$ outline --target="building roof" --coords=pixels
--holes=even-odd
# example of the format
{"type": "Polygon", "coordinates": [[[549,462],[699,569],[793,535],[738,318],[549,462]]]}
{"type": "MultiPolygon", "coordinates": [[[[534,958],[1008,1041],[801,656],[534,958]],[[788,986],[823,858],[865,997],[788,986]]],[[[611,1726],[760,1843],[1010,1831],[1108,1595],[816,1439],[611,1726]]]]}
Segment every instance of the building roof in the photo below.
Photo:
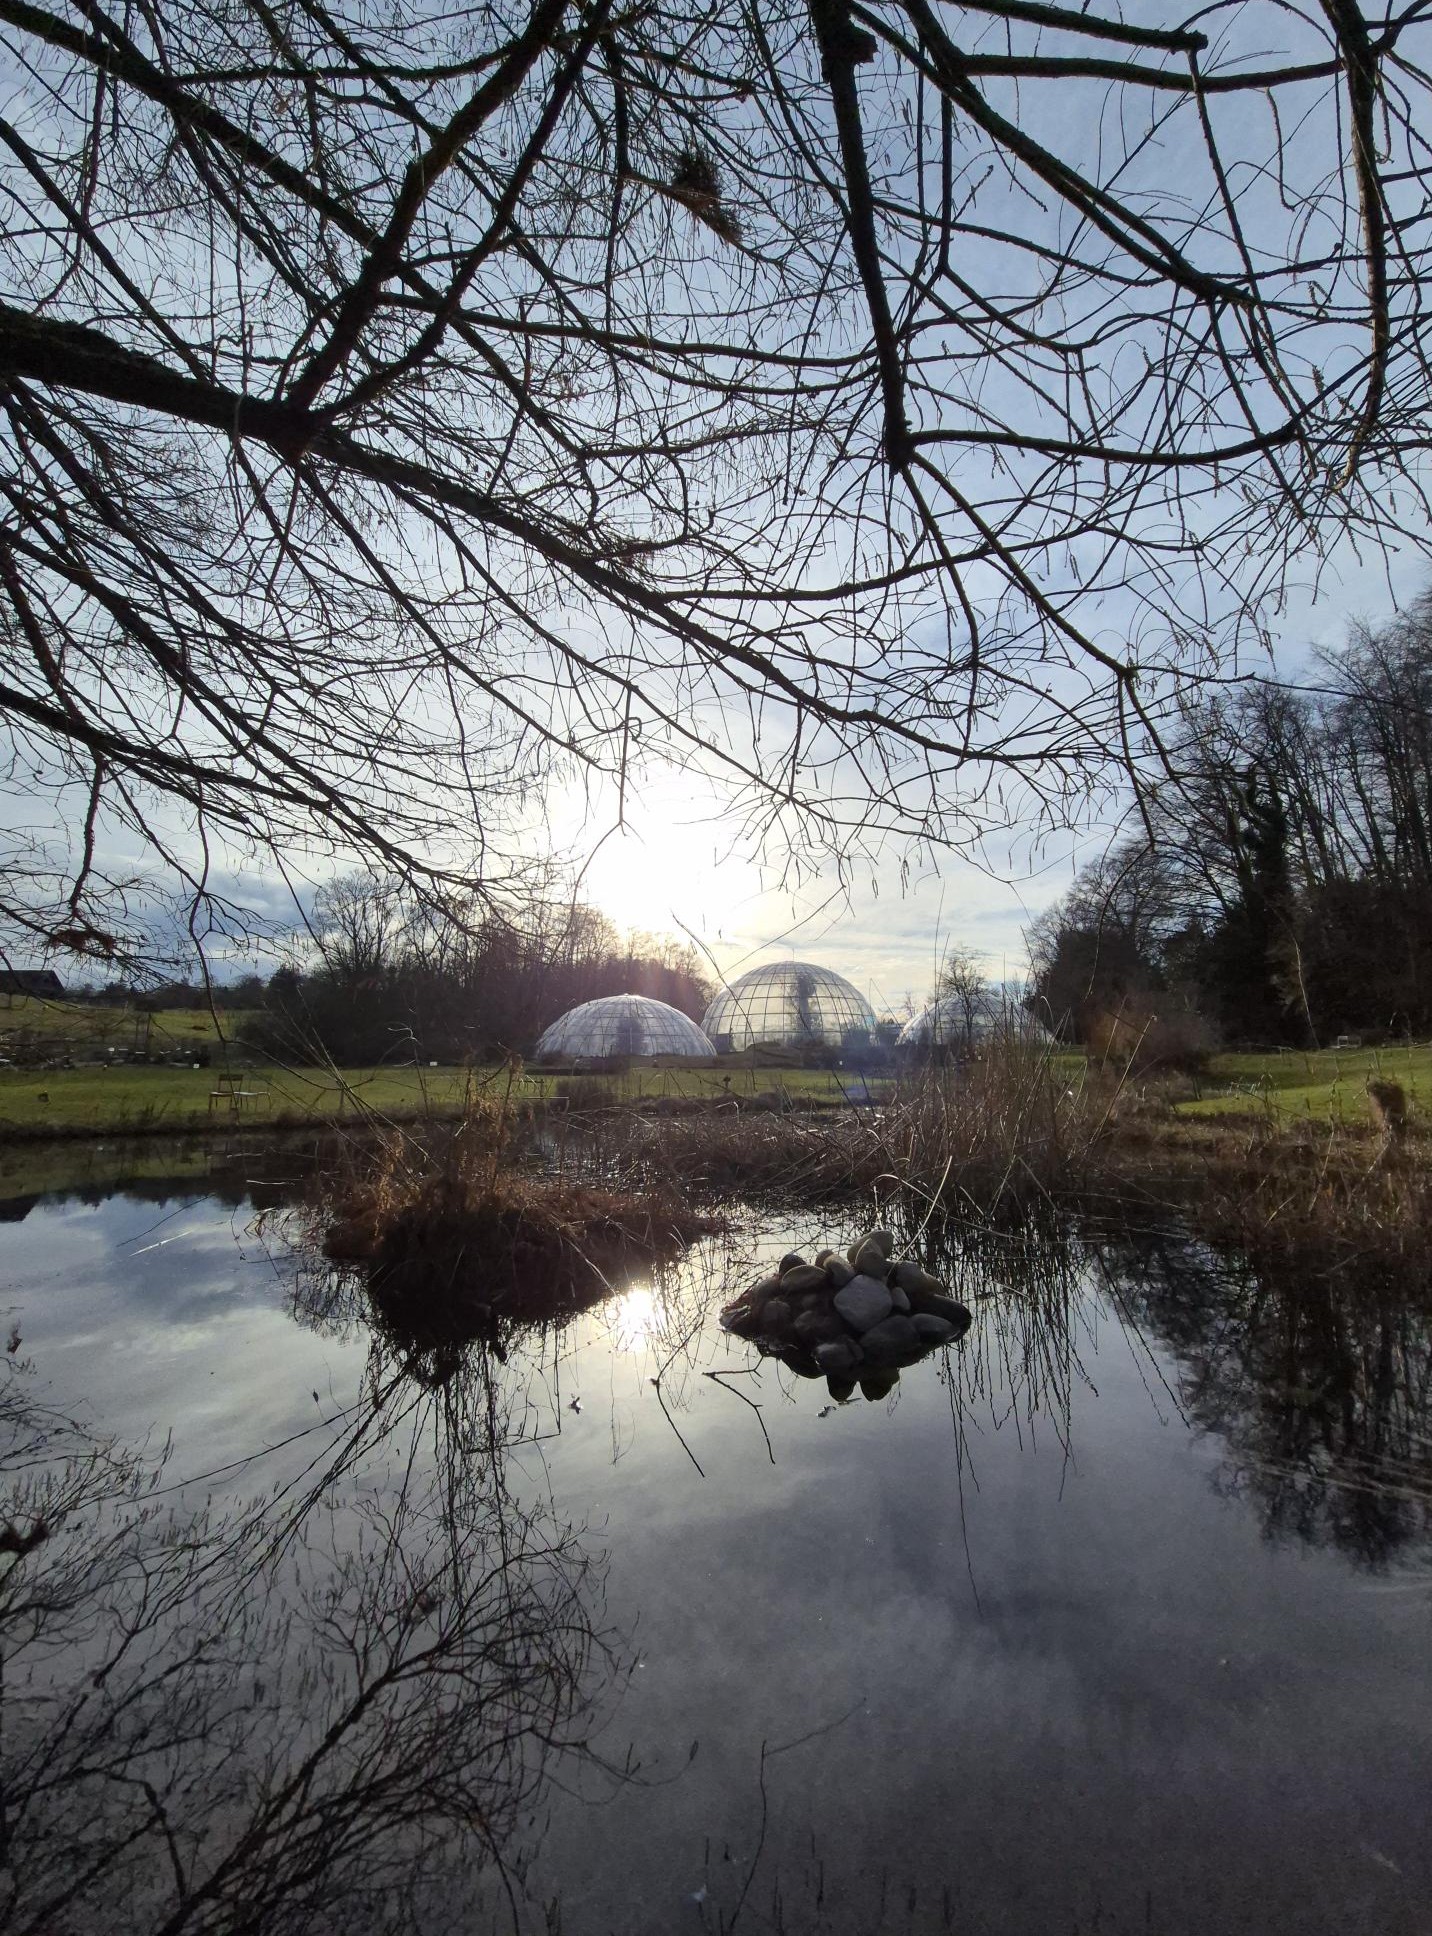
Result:
{"type": "Polygon", "coordinates": [[[64,984],[53,969],[20,969],[0,968],[0,993],[17,994],[52,1000],[63,999],[65,994],[64,984]]]}
{"type": "Polygon", "coordinates": [[[599,998],[573,1007],[551,1024],[539,1038],[535,1052],[538,1057],[569,1057],[579,1059],[602,1059],[614,1056],[680,1056],[710,1058],[715,1052],[711,1041],[691,1019],[674,1007],[649,996],[626,994],[599,998]]]}
{"type": "Polygon", "coordinates": [[[704,1027],[719,1051],[740,1050],[763,1044],[797,1047],[810,1045],[841,1047],[852,1033],[869,1035],[876,1022],[869,1004],[852,983],[833,971],[804,962],[780,961],[760,965],[737,978],[718,994],[704,1016],[704,1027]]]}

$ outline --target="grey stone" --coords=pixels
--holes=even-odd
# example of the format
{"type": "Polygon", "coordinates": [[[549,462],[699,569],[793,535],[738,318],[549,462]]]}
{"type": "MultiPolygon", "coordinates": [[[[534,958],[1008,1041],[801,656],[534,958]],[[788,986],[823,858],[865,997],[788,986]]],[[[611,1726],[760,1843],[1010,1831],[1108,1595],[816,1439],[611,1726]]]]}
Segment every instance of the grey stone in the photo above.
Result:
{"type": "Polygon", "coordinates": [[[972,1320],[968,1308],[947,1296],[912,1291],[910,1298],[912,1313],[916,1315],[924,1314],[944,1319],[961,1333],[968,1328],[972,1320]]]}
{"type": "Polygon", "coordinates": [[[960,1335],[957,1327],[944,1318],[925,1312],[915,1313],[911,1321],[922,1342],[927,1345],[943,1345],[960,1335]]]}
{"type": "Polygon", "coordinates": [[[902,1315],[893,1314],[862,1334],[861,1345],[868,1361],[878,1365],[892,1365],[911,1361],[925,1349],[912,1320],[902,1315]]]}
{"type": "Polygon", "coordinates": [[[899,1381],[899,1370],[891,1367],[880,1369],[862,1368],[859,1380],[859,1385],[862,1395],[867,1401],[875,1402],[889,1395],[899,1381]]]}
{"type": "Polygon", "coordinates": [[[876,1228],[866,1232],[851,1245],[846,1254],[850,1261],[854,1263],[862,1250],[868,1245],[873,1246],[888,1261],[894,1248],[894,1236],[888,1229],[876,1228]]]}
{"type": "Polygon", "coordinates": [[[873,1243],[867,1241],[860,1248],[853,1261],[856,1273],[883,1280],[887,1277],[889,1270],[889,1262],[887,1254],[873,1243]]]}
{"type": "Polygon", "coordinates": [[[865,1275],[857,1275],[834,1296],[834,1307],[847,1324],[858,1333],[863,1333],[889,1316],[892,1308],[889,1290],[884,1283],[865,1275]]]}
{"type": "Polygon", "coordinates": [[[897,1313],[909,1314],[911,1307],[906,1291],[891,1279],[889,1283],[889,1287],[893,1308],[897,1313]]]}
{"type": "Polygon", "coordinates": [[[760,1327],[764,1334],[783,1339],[791,1333],[793,1319],[789,1305],[781,1298],[773,1297],[766,1302],[761,1312],[760,1327]]]}
{"type": "Polygon", "coordinates": [[[855,1378],[848,1376],[828,1376],[827,1381],[829,1395],[836,1403],[843,1403],[852,1397],[856,1388],[855,1378]]]}
{"type": "Polygon", "coordinates": [[[828,1282],[838,1291],[850,1282],[855,1274],[852,1267],[845,1259],[832,1255],[827,1261],[825,1267],[828,1282]]]}
{"type": "Polygon", "coordinates": [[[779,1278],[773,1274],[761,1280],[744,1294],[743,1300],[752,1310],[759,1311],[772,1296],[776,1295],[779,1289],[779,1278]]]}
{"type": "Polygon", "coordinates": [[[817,1364],[828,1377],[839,1378],[852,1372],[863,1356],[862,1348],[851,1339],[846,1338],[822,1343],[816,1346],[813,1355],[817,1364]]]}
{"type": "Polygon", "coordinates": [[[781,1259],[777,1267],[777,1274],[783,1276],[788,1270],[806,1265],[806,1261],[799,1253],[787,1253],[781,1259]]]}
{"type": "Polygon", "coordinates": [[[801,1263],[783,1270],[779,1283],[780,1291],[782,1296],[826,1289],[827,1275],[823,1266],[801,1263]]]}
{"type": "Polygon", "coordinates": [[[822,1284],[820,1288],[788,1293],[783,1289],[780,1300],[788,1305],[793,1319],[808,1311],[817,1310],[830,1310],[832,1302],[832,1295],[827,1285],[822,1284]]]}
{"type": "Polygon", "coordinates": [[[824,1309],[808,1310],[797,1315],[793,1324],[794,1337],[798,1343],[808,1349],[814,1350],[823,1343],[836,1340],[845,1341],[848,1335],[840,1318],[828,1304],[824,1309]]]}
{"type": "Polygon", "coordinates": [[[915,1261],[907,1258],[895,1265],[892,1273],[894,1280],[906,1293],[930,1293],[943,1296],[945,1287],[941,1281],[927,1272],[915,1261]]]}

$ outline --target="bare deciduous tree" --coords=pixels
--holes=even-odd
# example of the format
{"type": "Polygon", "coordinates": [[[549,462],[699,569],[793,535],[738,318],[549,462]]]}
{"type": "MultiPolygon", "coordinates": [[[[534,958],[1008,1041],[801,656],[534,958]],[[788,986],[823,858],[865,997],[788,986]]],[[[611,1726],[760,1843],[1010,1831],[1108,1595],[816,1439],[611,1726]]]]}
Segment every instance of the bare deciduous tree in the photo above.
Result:
{"type": "Polygon", "coordinates": [[[0,130],[6,212],[0,309],[0,601],[8,792],[33,795],[32,838],[49,859],[9,896],[10,912],[40,938],[101,952],[115,945],[111,851],[157,850],[197,894],[216,890],[217,856],[326,845],[427,884],[500,884],[520,843],[511,810],[545,774],[601,775],[620,799],[640,760],[674,757],[726,775],[759,817],[784,811],[825,837],[855,825],[958,837],[1038,802],[1056,812],[1155,732],[1175,672],[1203,674],[1257,638],[1290,573],[1342,538],[1425,543],[1427,49],[1432,27],[1419,0],[1370,16],[1353,0],[1096,13],[1038,0],[774,0],[696,8],[569,0],[443,9],[396,0],[237,0],[234,5],[0,0],[9,84],[0,130]]]}

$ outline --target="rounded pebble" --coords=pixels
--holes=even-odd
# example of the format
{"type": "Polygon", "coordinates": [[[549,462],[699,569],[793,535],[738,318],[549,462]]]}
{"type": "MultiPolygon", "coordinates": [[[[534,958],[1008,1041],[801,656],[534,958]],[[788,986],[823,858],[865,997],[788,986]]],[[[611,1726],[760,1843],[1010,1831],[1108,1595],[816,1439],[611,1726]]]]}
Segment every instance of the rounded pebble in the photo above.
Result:
{"type": "Polygon", "coordinates": [[[799,1263],[784,1270],[779,1280],[779,1287],[782,1297],[806,1292],[823,1290],[829,1285],[825,1268],[814,1264],[799,1263]]]}
{"type": "Polygon", "coordinates": [[[857,1333],[863,1333],[889,1316],[892,1308],[889,1292],[884,1283],[861,1274],[835,1294],[834,1307],[842,1319],[857,1333]]]}
{"type": "Polygon", "coordinates": [[[925,1347],[911,1319],[898,1314],[893,1314],[862,1334],[861,1344],[867,1359],[874,1364],[896,1364],[908,1361],[922,1352],[925,1347]]]}

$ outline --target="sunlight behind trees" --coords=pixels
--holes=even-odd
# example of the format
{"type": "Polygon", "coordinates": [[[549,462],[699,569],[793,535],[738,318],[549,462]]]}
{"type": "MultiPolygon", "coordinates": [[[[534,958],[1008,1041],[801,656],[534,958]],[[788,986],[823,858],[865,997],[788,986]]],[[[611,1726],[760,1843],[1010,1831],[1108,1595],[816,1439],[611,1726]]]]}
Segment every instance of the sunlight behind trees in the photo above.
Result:
{"type": "Polygon", "coordinates": [[[1418,4],[1373,20],[1350,1],[1129,18],[1005,0],[626,9],[607,0],[473,8],[157,4],[136,15],[0,2],[10,81],[0,128],[0,182],[7,200],[0,308],[0,565],[10,820],[7,916],[35,944],[111,956],[128,945],[135,893],[159,871],[210,921],[233,859],[363,857],[435,895],[522,893],[532,802],[547,781],[594,775],[618,794],[663,765],[719,779],[752,825],[838,848],[854,832],[972,841],[991,828],[1062,821],[1159,738],[1180,675],[1209,673],[1263,640],[1293,572],[1311,580],[1339,543],[1424,545],[1426,54],[1432,27],[1418,4]]]}

